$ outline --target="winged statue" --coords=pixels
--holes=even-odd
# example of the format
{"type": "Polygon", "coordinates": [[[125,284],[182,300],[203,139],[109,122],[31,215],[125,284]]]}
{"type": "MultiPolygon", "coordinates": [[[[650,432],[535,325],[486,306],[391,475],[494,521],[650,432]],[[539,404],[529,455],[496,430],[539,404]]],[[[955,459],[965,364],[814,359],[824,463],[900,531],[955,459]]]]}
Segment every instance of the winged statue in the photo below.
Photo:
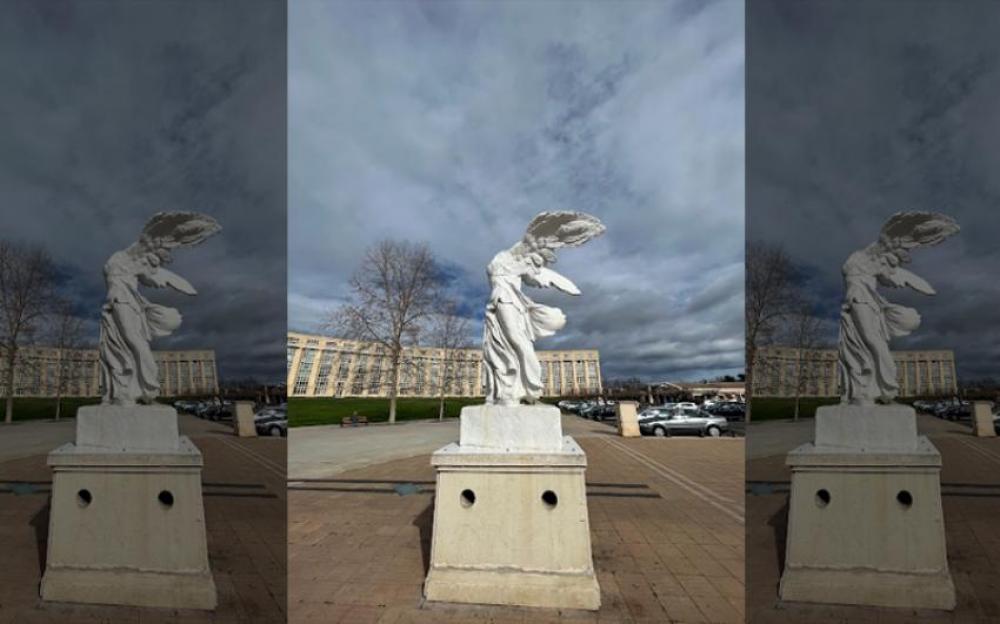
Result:
{"type": "Polygon", "coordinates": [[[159,212],[152,216],[146,224],[138,240],[127,248],[116,252],[105,263],[104,276],[108,294],[102,308],[99,350],[100,376],[103,403],[119,405],[150,404],[158,397],[160,387],[157,367],[150,344],[153,339],[169,335],[180,326],[182,318],[178,310],[148,301],[141,293],[139,287],[170,288],[192,297],[198,293],[187,280],[166,268],[172,260],[172,250],[197,245],[221,230],[221,226],[210,216],[192,212],[159,212]]]}
{"type": "Polygon", "coordinates": [[[935,291],[929,282],[903,267],[911,261],[910,250],[939,244],[959,231],[959,226],[952,218],[939,213],[914,211],[896,213],[883,226],[878,240],[849,256],[842,269],[845,291],[841,312],[838,350],[839,368],[843,403],[866,405],[892,402],[899,394],[896,365],[888,345],[891,339],[908,335],[919,327],[921,319],[916,309],[889,302],[878,291],[878,286],[897,288],[907,287],[925,295],[935,295],[935,291]]]}
{"type": "Polygon", "coordinates": [[[491,291],[485,314],[483,345],[483,357],[486,382],[486,400],[487,404],[516,405],[523,399],[532,404],[541,397],[544,384],[541,378],[541,366],[534,349],[535,339],[552,335],[565,325],[566,318],[560,309],[533,302],[522,290],[523,284],[540,288],[555,288],[571,295],[580,295],[580,291],[572,281],[548,267],[556,262],[556,249],[581,245],[603,233],[606,227],[595,217],[580,212],[555,211],[540,213],[531,221],[523,238],[510,248],[496,254],[487,267],[491,291]]]}

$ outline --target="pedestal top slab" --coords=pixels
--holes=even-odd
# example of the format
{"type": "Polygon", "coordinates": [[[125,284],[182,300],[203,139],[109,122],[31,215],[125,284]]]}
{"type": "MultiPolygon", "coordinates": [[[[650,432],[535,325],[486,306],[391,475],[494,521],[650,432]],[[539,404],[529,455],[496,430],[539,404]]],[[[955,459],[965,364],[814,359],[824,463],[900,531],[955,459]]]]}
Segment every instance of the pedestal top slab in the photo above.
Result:
{"type": "Polygon", "coordinates": [[[173,452],[179,449],[179,434],[177,413],[172,407],[164,405],[119,406],[103,404],[78,408],[76,419],[76,447],[86,449],[122,452],[173,452]]]}
{"type": "Polygon", "coordinates": [[[80,446],[73,443],[66,443],[48,454],[48,466],[53,467],[67,466],[136,467],[179,466],[199,467],[203,466],[203,459],[200,451],[187,436],[178,437],[177,449],[169,451],[150,451],[128,452],[104,448],[80,446]]]}
{"type": "Polygon", "coordinates": [[[821,407],[816,411],[814,444],[819,451],[878,452],[903,453],[918,451],[918,440],[915,411],[910,406],[894,404],[890,405],[861,406],[842,404],[821,407]]]}
{"type": "Polygon", "coordinates": [[[432,454],[431,463],[434,467],[457,466],[491,466],[514,467],[519,466],[586,467],[586,454],[571,436],[564,436],[559,451],[521,451],[517,452],[468,447],[455,443],[448,444],[432,454]]]}
{"type": "Polygon", "coordinates": [[[806,443],[789,452],[786,458],[786,465],[796,468],[821,467],[834,467],[852,469],[904,467],[909,468],[922,467],[941,468],[941,455],[926,436],[918,436],[915,448],[908,451],[893,451],[851,450],[833,449],[829,447],[820,447],[812,443],[806,443]]]}
{"type": "Polygon", "coordinates": [[[561,426],[561,411],[556,406],[536,404],[512,406],[490,405],[467,406],[462,409],[460,417],[460,437],[459,444],[463,449],[493,452],[549,452],[562,453],[564,444],[561,426]]]}

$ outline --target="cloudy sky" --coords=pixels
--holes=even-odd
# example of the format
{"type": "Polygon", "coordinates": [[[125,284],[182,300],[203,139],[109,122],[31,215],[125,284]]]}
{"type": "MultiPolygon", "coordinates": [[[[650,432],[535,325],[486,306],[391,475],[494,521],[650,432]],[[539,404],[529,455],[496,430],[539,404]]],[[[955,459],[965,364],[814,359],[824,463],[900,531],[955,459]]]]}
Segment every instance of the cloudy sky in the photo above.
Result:
{"type": "Polygon", "coordinates": [[[835,318],[841,297],[840,266],[849,254],[875,240],[883,221],[896,211],[927,210],[947,213],[957,219],[963,232],[937,247],[915,251],[911,270],[925,278],[939,291],[933,299],[905,291],[886,292],[891,300],[918,308],[924,319],[921,329],[893,344],[898,348],[954,348],[960,378],[1000,377],[1000,153],[1000,3],[931,1],[909,3],[904,11],[899,2],[784,2],[769,0],[751,2],[748,25],[748,227],[750,237],[782,244],[809,276],[808,284],[830,319],[835,318]]]}
{"type": "Polygon", "coordinates": [[[582,247],[562,252],[556,269],[578,283],[582,298],[532,289],[530,296],[566,310],[569,322],[562,332],[537,344],[538,348],[599,348],[605,377],[684,380],[743,371],[743,72],[743,3],[734,2],[301,2],[291,3],[289,19],[289,326],[311,332],[349,293],[346,282],[367,247],[385,237],[427,242],[456,276],[452,287],[464,300],[478,336],[488,290],[484,270],[492,255],[518,241],[531,217],[542,210],[578,210],[594,214],[607,225],[607,235],[582,247]]]}
{"type": "Polygon", "coordinates": [[[146,291],[151,300],[180,308],[185,322],[173,336],[154,342],[156,348],[215,348],[221,378],[285,379],[286,190],[285,159],[286,87],[285,13],[281,2],[45,2],[6,0],[0,6],[0,115],[4,120],[0,142],[0,237],[44,245],[57,260],[80,314],[88,319],[89,340],[96,344],[97,324],[104,293],[101,269],[108,256],[134,242],[147,218],[160,210],[194,210],[214,215],[224,231],[197,248],[177,251],[172,269],[186,278],[201,292],[195,299],[162,291],[146,291]]]}

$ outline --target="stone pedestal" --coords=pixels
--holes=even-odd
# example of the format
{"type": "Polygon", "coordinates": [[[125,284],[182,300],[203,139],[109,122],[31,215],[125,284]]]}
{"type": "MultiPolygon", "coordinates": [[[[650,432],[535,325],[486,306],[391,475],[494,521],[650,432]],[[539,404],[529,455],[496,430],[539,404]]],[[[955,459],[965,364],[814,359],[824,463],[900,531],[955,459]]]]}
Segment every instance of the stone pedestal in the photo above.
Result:
{"type": "Polygon", "coordinates": [[[622,401],[617,403],[616,408],[618,420],[618,432],[621,437],[640,437],[641,433],[638,424],[637,403],[633,401],[622,401]]]}
{"type": "Polygon", "coordinates": [[[443,447],[432,456],[437,475],[430,569],[423,588],[427,599],[434,601],[597,610],[600,605],[600,591],[593,568],[585,483],[586,455],[572,438],[561,436],[560,411],[552,406],[476,406],[463,409],[460,441],[443,447]],[[524,440],[518,422],[538,434],[534,440],[524,440]],[[523,449],[513,440],[530,447],[543,447],[548,450],[523,449]]]}
{"type": "Polygon", "coordinates": [[[54,470],[46,567],[40,589],[42,599],[47,601],[213,610],[217,602],[215,585],[209,568],[201,484],[202,456],[187,437],[160,438],[162,428],[176,430],[176,411],[163,406],[131,407],[96,406],[80,408],[77,417],[77,443],[68,443],[49,454],[48,464],[54,470]]]}
{"type": "Polygon", "coordinates": [[[253,408],[253,403],[249,401],[236,401],[234,405],[234,414],[233,418],[234,432],[238,437],[257,437],[253,408]]]}
{"type": "Polygon", "coordinates": [[[925,436],[916,436],[915,413],[904,405],[865,407],[840,405],[818,409],[815,441],[793,450],[786,459],[792,471],[785,566],[779,589],[780,599],[790,601],[951,610],[955,605],[955,589],[948,569],[940,486],[941,456],[925,436]]]}
{"type": "Polygon", "coordinates": [[[987,402],[976,401],[973,407],[973,424],[974,434],[978,437],[996,437],[996,430],[993,417],[991,404],[987,402]]]}

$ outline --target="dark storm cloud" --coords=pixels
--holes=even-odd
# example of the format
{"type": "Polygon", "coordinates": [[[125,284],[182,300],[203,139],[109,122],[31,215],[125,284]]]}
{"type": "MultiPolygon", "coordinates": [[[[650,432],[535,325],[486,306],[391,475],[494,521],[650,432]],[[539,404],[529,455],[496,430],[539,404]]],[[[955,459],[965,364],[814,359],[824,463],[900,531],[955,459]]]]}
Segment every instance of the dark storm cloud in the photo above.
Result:
{"type": "Polygon", "coordinates": [[[849,253],[875,240],[882,222],[896,210],[934,210],[956,217],[963,232],[936,248],[915,250],[912,270],[930,281],[939,294],[931,299],[911,292],[887,291],[889,299],[918,309],[924,319],[919,331],[894,343],[895,348],[953,348],[961,378],[1000,376],[1000,150],[1000,2],[783,2],[753,1],[748,14],[748,225],[750,237],[781,243],[810,276],[809,284],[832,318],[841,293],[839,268],[849,253]]]}
{"type": "Polygon", "coordinates": [[[424,241],[449,265],[450,290],[460,297],[478,335],[487,291],[485,268],[492,255],[519,240],[532,216],[543,210],[581,210],[597,215],[607,226],[606,235],[578,250],[563,251],[555,268],[579,284],[583,297],[533,290],[529,296],[564,309],[569,322],[563,331],[538,343],[539,348],[598,348],[606,377],[640,376],[646,380],[699,378],[743,370],[743,6],[725,2],[539,2],[535,3],[297,2],[290,5],[290,326],[312,332],[349,293],[345,284],[368,246],[384,237],[424,241]]]}
{"type": "Polygon", "coordinates": [[[286,200],[286,69],[284,5],[280,2],[40,2],[12,0],[0,4],[0,115],[5,120],[0,145],[0,236],[43,244],[54,256],[65,274],[65,287],[89,319],[92,342],[96,342],[96,321],[104,294],[101,269],[108,255],[134,242],[149,215],[160,210],[193,210],[211,214],[222,224],[223,232],[196,248],[177,251],[172,269],[189,279],[200,294],[194,298],[148,289],[149,299],[179,308],[185,321],[174,335],[153,344],[158,348],[215,348],[221,377],[232,379],[252,375],[272,382],[285,376],[286,200]]]}

